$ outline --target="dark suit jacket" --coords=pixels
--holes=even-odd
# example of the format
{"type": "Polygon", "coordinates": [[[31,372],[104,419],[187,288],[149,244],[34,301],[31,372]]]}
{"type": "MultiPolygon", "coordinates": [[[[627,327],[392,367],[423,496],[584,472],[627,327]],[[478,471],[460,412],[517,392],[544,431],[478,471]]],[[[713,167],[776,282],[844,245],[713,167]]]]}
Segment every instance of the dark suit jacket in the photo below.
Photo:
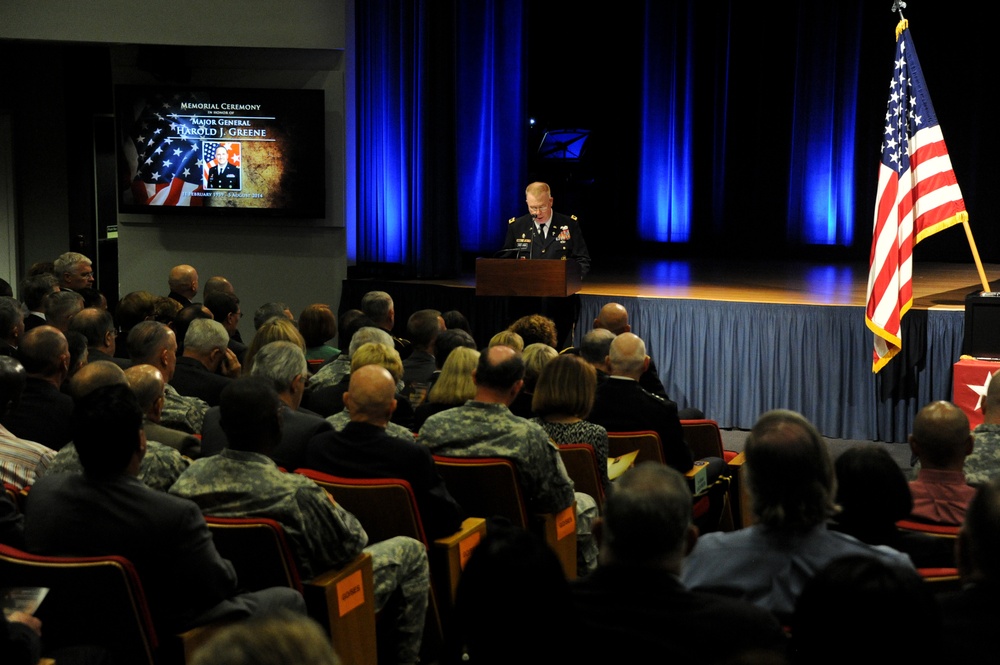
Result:
{"type": "Polygon", "coordinates": [[[129,359],[109,355],[100,350],[88,347],[88,362],[92,362],[100,360],[112,362],[124,370],[129,368],[132,364],[129,359]]]}
{"type": "Polygon", "coordinates": [[[604,427],[609,432],[619,432],[653,430],[659,434],[667,464],[682,472],[688,471],[693,465],[692,453],[684,440],[676,403],[654,395],[643,389],[637,381],[611,376],[598,387],[594,406],[587,420],[604,427]]]}
{"type": "Polygon", "coordinates": [[[38,315],[33,313],[29,313],[24,319],[25,331],[31,330],[33,328],[38,326],[47,324],[47,320],[38,315]]]}
{"type": "Polygon", "coordinates": [[[200,624],[209,615],[213,618],[226,612],[227,601],[237,592],[237,578],[231,563],[218,554],[200,509],[193,502],[163,492],[151,490],[134,477],[120,475],[110,479],[98,479],[86,474],[60,473],[41,478],[33,485],[25,513],[25,538],[28,551],[48,555],[94,556],[113,554],[125,556],[137,567],[157,628],[174,631],[200,624]]]}
{"type": "Polygon", "coordinates": [[[191,305],[193,303],[189,299],[171,290],[167,297],[178,302],[184,307],[191,305]]]}
{"type": "Polygon", "coordinates": [[[2,418],[0,422],[17,437],[42,444],[57,451],[72,439],[70,420],[73,410],[73,399],[45,380],[29,376],[17,407],[2,418]]]}
{"type": "Polygon", "coordinates": [[[571,582],[572,595],[583,633],[601,637],[589,642],[594,651],[589,653],[592,662],[636,663],[649,661],[650,654],[657,654],[657,660],[664,663],[727,662],[745,650],[755,649],[772,650],[785,655],[787,639],[778,621],[769,612],[743,601],[687,591],[675,576],[664,570],[613,564],[600,567],[590,575],[571,582]]]}
{"type": "Polygon", "coordinates": [[[197,397],[205,401],[211,406],[218,405],[221,391],[231,383],[232,379],[210,372],[199,360],[182,356],[177,358],[175,372],[169,383],[182,395],[197,397]]]}
{"type": "MultiPolygon", "coordinates": [[[[303,402],[305,407],[323,417],[328,417],[338,413],[344,409],[343,395],[349,388],[350,375],[346,375],[341,381],[334,385],[307,392],[303,402]]],[[[397,404],[396,410],[393,414],[391,420],[396,423],[408,428],[412,425],[414,413],[412,406],[407,398],[398,392],[395,397],[397,404]]]]}
{"type": "Polygon", "coordinates": [[[534,221],[530,214],[510,219],[503,249],[516,249],[521,246],[517,241],[525,241],[523,245],[529,252],[521,255],[533,259],[559,259],[572,258],[580,264],[581,276],[585,276],[589,270],[591,261],[588,249],[578,222],[574,216],[553,212],[547,238],[543,241],[537,231],[534,221]]]}
{"type": "MultiPolygon", "coordinates": [[[[282,409],[283,422],[281,443],[270,456],[278,465],[289,471],[305,466],[307,444],[315,436],[332,429],[332,424],[320,416],[310,411],[302,409],[295,411],[283,404],[282,409]]],[[[206,413],[202,431],[201,456],[205,457],[219,453],[229,445],[220,423],[220,412],[218,406],[210,408],[206,413]]]]}
{"type": "Polygon", "coordinates": [[[436,471],[431,453],[425,446],[388,435],[383,428],[365,423],[350,422],[341,432],[331,431],[315,436],[307,446],[306,467],[330,474],[353,478],[400,478],[408,481],[413,488],[426,534],[431,540],[452,534],[460,528],[462,519],[461,509],[436,471]]]}

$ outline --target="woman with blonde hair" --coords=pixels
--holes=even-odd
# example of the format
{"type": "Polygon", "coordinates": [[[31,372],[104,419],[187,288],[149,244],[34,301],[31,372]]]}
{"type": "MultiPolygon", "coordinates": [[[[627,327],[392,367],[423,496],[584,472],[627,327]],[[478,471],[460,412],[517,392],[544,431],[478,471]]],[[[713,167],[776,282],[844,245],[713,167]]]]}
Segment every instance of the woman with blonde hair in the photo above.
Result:
{"type": "Polygon", "coordinates": [[[293,322],[285,317],[275,317],[265,322],[256,332],[247,350],[242,370],[243,374],[248,374],[252,367],[253,359],[256,354],[265,344],[275,341],[289,341],[295,343],[305,352],[306,348],[305,340],[293,322]]]}
{"type": "Polygon", "coordinates": [[[429,390],[426,400],[415,411],[412,428],[415,433],[429,416],[452,407],[459,406],[476,396],[476,388],[472,375],[477,365],[480,353],[476,350],[465,347],[457,347],[450,352],[437,379],[429,390]]]}
{"type": "Polygon", "coordinates": [[[589,443],[594,449],[602,483],[606,493],[610,488],[610,481],[607,474],[608,438],[606,428],[586,420],[593,406],[596,390],[596,369],[577,355],[563,354],[550,361],[542,370],[536,385],[532,402],[532,409],[536,415],[532,420],[543,427],[556,444],[589,443]]]}
{"type": "Polygon", "coordinates": [[[509,407],[511,412],[518,416],[531,419],[534,414],[532,407],[532,400],[536,384],[542,370],[550,361],[557,357],[558,353],[555,348],[545,343],[535,342],[525,347],[522,356],[525,368],[522,388],[509,407]]]}

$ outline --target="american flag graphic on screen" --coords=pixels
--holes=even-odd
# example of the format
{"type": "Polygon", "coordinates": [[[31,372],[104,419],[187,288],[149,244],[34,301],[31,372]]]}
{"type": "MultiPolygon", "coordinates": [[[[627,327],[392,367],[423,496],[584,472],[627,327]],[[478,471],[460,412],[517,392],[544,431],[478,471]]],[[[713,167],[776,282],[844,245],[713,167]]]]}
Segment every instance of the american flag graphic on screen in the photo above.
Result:
{"type": "Polygon", "coordinates": [[[132,190],[136,203],[151,205],[170,206],[202,205],[202,198],[190,196],[193,191],[202,191],[202,170],[203,164],[200,147],[201,140],[197,138],[181,138],[180,128],[193,130],[190,119],[181,117],[180,110],[181,97],[156,96],[149,99],[136,118],[130,137],[137,154],[136,172],[132,182],[132,190]]]}
{"type": "Polygon", "coordinates": [[[902,21],[897,28],[894,75],[891,80],[879,171],[867,295],[866,324],[874,334],[873,372],[878,372],[901,348],[901,319],[912,304],[912,252],[916,243],[937,232],[968,219],[964,202],[921,70],[906,21],[902,21]]]}

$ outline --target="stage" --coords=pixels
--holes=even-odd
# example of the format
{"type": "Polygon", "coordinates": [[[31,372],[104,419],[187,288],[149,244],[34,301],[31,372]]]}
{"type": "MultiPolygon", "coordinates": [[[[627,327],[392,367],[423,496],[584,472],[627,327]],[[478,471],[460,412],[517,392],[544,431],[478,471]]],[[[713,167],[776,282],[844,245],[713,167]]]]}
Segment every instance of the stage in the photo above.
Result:
{"type": "MultiPolygon", "coordinates": [[[[974,264],[914,264],[913,279],[914,306],[903,320],[903,351],[877,375],[871,373],[873,336],[864,323],[868,265],[846,264],[663,260],[638,260],[625,270],[593,270],[579,292],[579,311],[571,338],[577,343],[604,304],[618,301],[629,311],[632,330],[644,339],[670,397],[682,407],[697,406],[724,428],[749,429],[760,413],[773,408],[791,408],[809,417],[826,437],[904,443],[916,411],[930,400],[951,399],[952,366],[962,352],[965,294],[982,290],[974,264]]],[[[384,289],[394,297],[398,334],[405,335],[405,319],[418,308],[457,309],[468,317],[480,345],[520,315],[518,298],[476,297],[474,274],[448,281],[345,280],[340,311],[357,307],[364,292],[384,289]]],[[[989,280],[1000,279],[1000,264],[983,266],[989,280]]]]}

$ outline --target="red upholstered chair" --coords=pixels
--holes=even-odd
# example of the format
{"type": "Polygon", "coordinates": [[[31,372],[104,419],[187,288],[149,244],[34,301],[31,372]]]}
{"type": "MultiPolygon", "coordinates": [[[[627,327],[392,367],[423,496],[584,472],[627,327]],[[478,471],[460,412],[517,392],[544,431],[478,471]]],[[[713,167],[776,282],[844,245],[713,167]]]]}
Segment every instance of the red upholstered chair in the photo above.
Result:
{"type": "Polygon", "coordinates": [[[556,444],[568,474],[573,481],[576,490],[587,494],[593,497],[597,503],[599,509],[603,510],[604,498],[604,490],[598,465],[597,457],[591,444],[583,443],[572,443],[568,444],[556,444]]]}
{"type": "Polygon", "coordinates": [[[692,419],[690,420],[681,420],[684,439],[691,450],[694,459],[701,459],[707,457],[719,457],[729,463],[737,456],[737,451],[724,450],[720,429],[716,421],[708,419],[692,419]]]}
{"type": "Polygon", "coordinates": [[[268,518],[229,518],[205,516],[218,552],[233,563],[241,585],[251,592],[274,586],[285,586],[302,591],[310,616],[326,629],[342,663],[346,665],[376,665],[378,661],[375,628],[374,589],[371,555],[364,552],[341,569],[326,571],[309,580],[301,580],[293,553],[280,523],[268,518]]]}

